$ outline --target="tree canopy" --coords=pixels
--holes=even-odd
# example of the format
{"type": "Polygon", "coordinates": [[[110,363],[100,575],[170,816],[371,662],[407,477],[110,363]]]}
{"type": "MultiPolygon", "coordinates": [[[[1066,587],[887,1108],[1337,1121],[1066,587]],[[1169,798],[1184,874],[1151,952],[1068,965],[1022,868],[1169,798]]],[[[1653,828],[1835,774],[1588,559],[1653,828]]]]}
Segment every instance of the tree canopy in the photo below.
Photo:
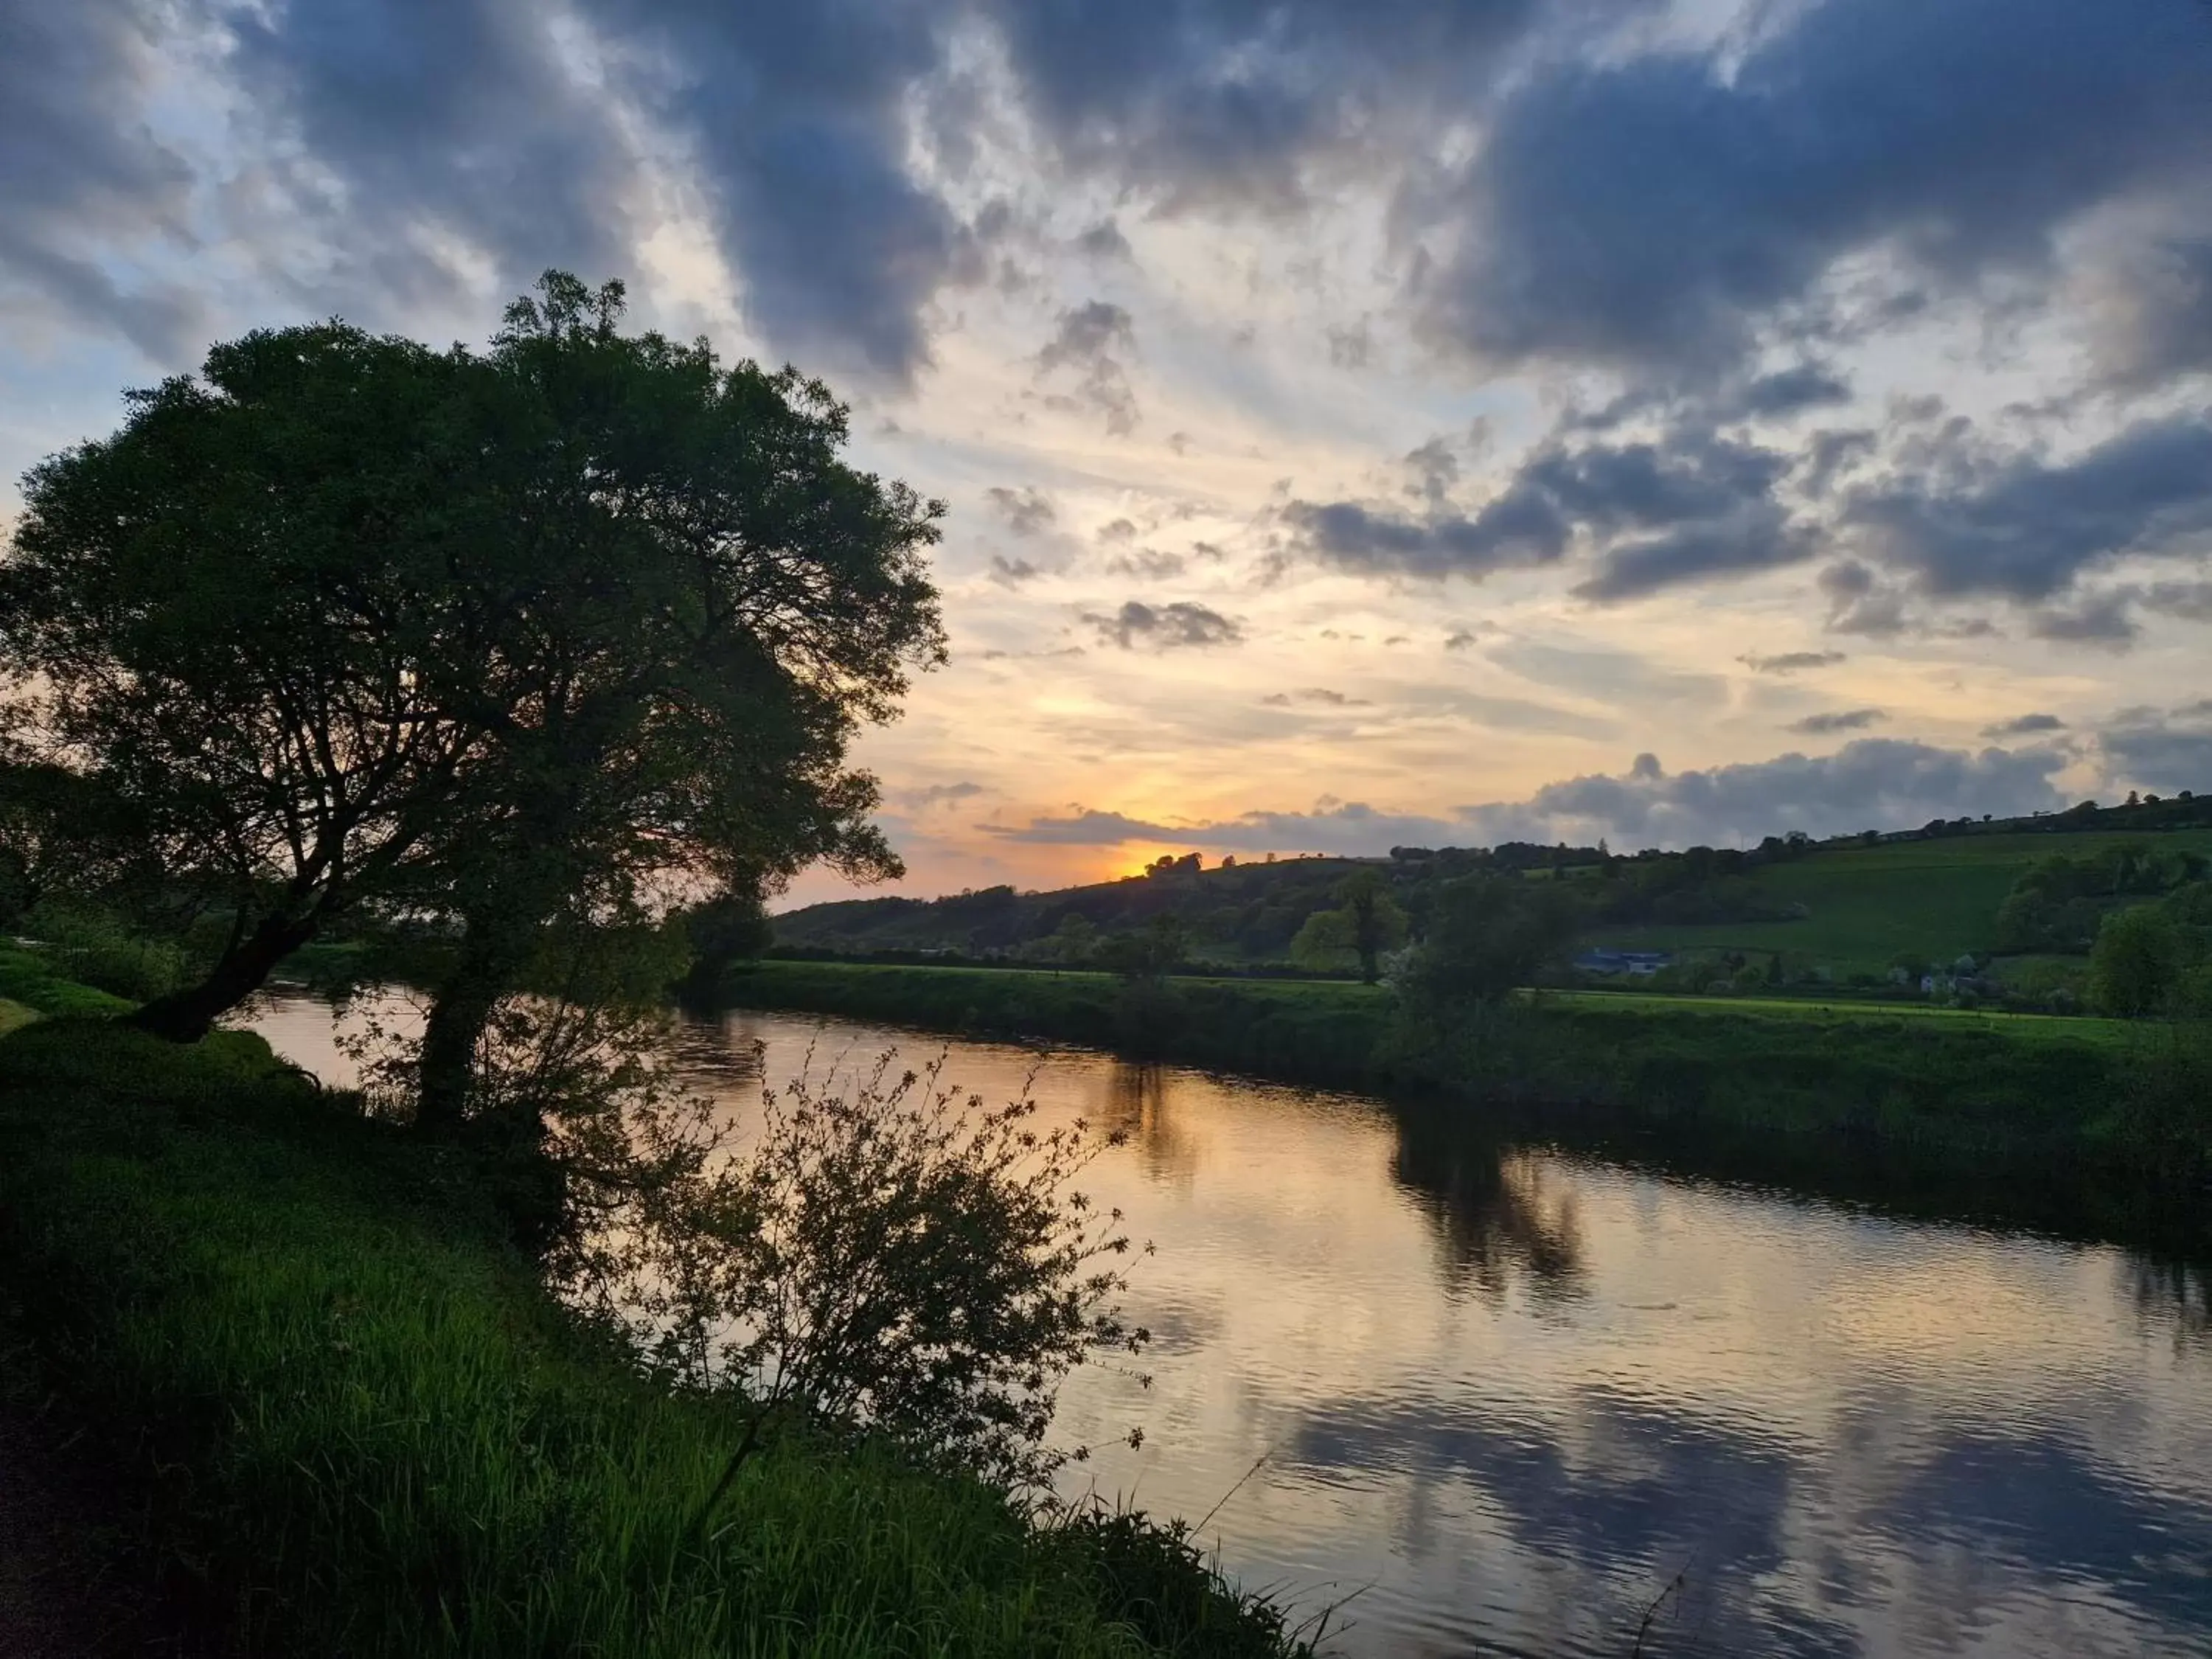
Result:
{"type": "Polygon", "coordinates": [[[141,1022],[169,1036],[193,1036],[344,906],[374,896],[470,930],[476,988],[511,978],[527,935],[558,911],[623,908],[659,880],[750,895],[818,859],[866,878],[898,866],[868,818],[878,789],[845,756],[860,726],[893,717],[911,672],[942,658],[942,635],[925,561],[942,507],[843,464],[847,414],[822,384],[622,327],[623,292],[555,272],[511,309],[487,352],[435,351],[333,323],[257,334],[213,349],[202,372],[131,396],[124,428],[35,469],[0,583],[10,722],[33,756],[93,781],[138,816],[171,876],[218,884],[234,924],[204,981],[141,1010],[141,1022]]]}
{"type": "Polygon", "coordinates": [[[433,828],[488,733],[486,715],[451,696],[447,666],[479,652],[449,572],[498,526],[483,521],[471,424],[460,413],[467,359],[333,324],[252,334],[211,349],[201,374],[130,394],[121,430],[47,459],[26,478],[26,508],[0,572],[0,628],[10,724],[34,757],[68,769],[129,808],[170,877],[219,891],[235,921],[228,946],[201,986],[148,1006],[145,1023],[175,1036],[194,1036],[359,890],[389,878],[433,828]]]}

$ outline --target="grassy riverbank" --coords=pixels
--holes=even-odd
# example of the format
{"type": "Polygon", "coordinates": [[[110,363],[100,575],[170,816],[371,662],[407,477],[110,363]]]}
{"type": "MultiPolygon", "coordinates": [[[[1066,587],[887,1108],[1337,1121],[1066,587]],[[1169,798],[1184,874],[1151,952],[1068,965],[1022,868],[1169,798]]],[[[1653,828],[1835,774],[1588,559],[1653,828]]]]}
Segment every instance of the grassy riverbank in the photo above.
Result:
{"type": "Polygon", "coordinates": [[[56,1012],[0,1038],[0,1283],[9,1317],[52,1389],[108,1451],[120,1510],[138,1516],[174,1621],[227,1650],[470,1655],[1030,1655],[1276,1654],[1288,1650],[1267,1613],[1239,1607],[1192,1555],[1158,1529],[1101,1519],[1041,1528],[986,1486],[911,1468],[890,1448],[781,1439],[749,1463],[707,1529],[689,1526],[740,1434],[729,1408],[659,1392],[577,1330],[540,1292],[526,1261],[504,1244],[463,1158],[427,1150],[276,1062],[258,1037],[226,1032],[181,1050],[70,1011],[70,994],[15,979],[56,1012]]]}
{"type": "Polygon", "coordinates": [[[2150,1134],[2135,1109],[2156,1032],[2118,1023],[1844,1004],[1557,994],[1501,1009],[1447,1036],[1401,1030],[1387,991],[1346,983],[1189,979],[1133,991],[1105,975],[766,961],[730,987],[749,1006],[818,1012],[953,1031],[1078,1042],[1307,1083],[1395,1088],[1597,1112],[1644,1124],[1675,1120],[1792,1133],[1831,1133],[1949,1152],[2069,1150],[2122,1164],[2172,1153],[2171,1124],[2150,1134]]]}

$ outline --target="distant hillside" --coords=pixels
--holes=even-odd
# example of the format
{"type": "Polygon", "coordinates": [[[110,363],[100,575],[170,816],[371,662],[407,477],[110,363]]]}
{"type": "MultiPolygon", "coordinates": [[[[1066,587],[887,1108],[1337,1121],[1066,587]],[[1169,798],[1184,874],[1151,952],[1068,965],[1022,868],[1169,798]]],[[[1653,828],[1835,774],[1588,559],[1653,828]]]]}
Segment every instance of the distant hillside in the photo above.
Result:
{"type": "Polygon", "coordinates": [[[1510,844],[1492,848],[1394,848],[1387,859],[1296,858],[1205,866],[1196,854],[1161,860],[1145,874],[1086,886],[1027,894],[1006,885],[927,901],[889,896],[817,904],[774,918],[777,946],[792,953],[1078,961],[1091,941],[1173,915],[1187,930],[1194,958],[1229,965],[1282,964],[1310,915],[1334,906],[1336,887],[1355,869],[1378,870],[1418,932],[1437,885],[1458,875],[1489,870],[1574,882],[1588,904],[1589,942],[1624,949],[1786,957],[1792,969],[1842,976],[1885,972],[1899,957],[1921,954],[1939,962],[2018,947],[1999,927],[1997,914],[2026,871],[2055,854],[2108,866],[2108,895],[2086,902],[2110,905],[2200,876],[2212,852],[2212,799],[2186,796],[2007,820],[1962,819],[1814,842],[1802,836],[1770,837],[1757,848],[1613,854],[1607,848],[1510,844]]]}

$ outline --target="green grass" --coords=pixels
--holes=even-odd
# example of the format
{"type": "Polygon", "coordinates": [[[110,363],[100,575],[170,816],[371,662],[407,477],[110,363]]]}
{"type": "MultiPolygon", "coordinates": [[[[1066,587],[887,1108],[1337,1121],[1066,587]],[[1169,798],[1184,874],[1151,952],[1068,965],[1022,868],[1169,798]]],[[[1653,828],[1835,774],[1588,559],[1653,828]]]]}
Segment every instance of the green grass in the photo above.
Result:
{"type": "Polygon", "coordinates": [[[2122,1020],[1951,1007],[1930,1003],[1823,1000],[1811,996],[1772,997],[1707,996],[1649,993],[1574,990],[1544,992],[1543,1000],[1548,1006],[1635,1018],[1681,1015],[1720,1016],[1822,1024],[1838,1020],[1911,1024],[1929,1021],[1955,1030],[1980,1030],[2017,1039],[2081,1042],[2114,1048],[2136,1040],[2141,1029],[2122,1020]]]}
{"type": "Polygon", "coordinates": [[[1589,943],[1617,949],[1778,951],[1844,973],[1881,971],[1899,954],[1915,951],[1941,962],[1991,947],[1997,911],[2019,875],[2032,863],[2056,854],[2086,859],[2124,845],[2148,845],[2157,850],[2212,853],[2212,830],[2157,834],[2099,833],[1964,836],[1817,852],[1800,860],[1758,867],[1747,879],[1759,895],[1779,908],[1802,902],[1810,915],[1790,921],[1689,927],[1601,927],[1591,933],[1589,943]]]}
{"type": "Polygon", "coordinates": [[[3,1035],[42,1017],[38,1011],[22,1003],[0,997],[0,1035],[3,1035]]]}
{"type": "Polygon", "coordinates": [[[985,1486],[909,1468],[892,1449],[783,1438],[746,1466],[709,1530],[687,1528],[739,1436],[734,1413],[714,1401],[665,1395],[580,1334],[540,1293],[526,1262],[498,1243],[467,1166],[349,1112],[276,1064],[258,1037],[227,1032],[182,1050],[103,1023],[46,1019],[0,1040],[0,1281],[59,1393],[136,1474],[174,1600],[240,1650],[396,1655],[787,1656],[1270,1654],[1283,1649],[1269,1616],[1238,1608],[1172,1535],[1122,1520],[1041,1531],[985,1486]]]}
{"type": "Polygon", "coordinates": [[[45,1015],[103,1015],[125,1012],[134,1005],[123,998],[60,977],[43,957],[15,946],[0,944],[0,997],[45,1015]]]}

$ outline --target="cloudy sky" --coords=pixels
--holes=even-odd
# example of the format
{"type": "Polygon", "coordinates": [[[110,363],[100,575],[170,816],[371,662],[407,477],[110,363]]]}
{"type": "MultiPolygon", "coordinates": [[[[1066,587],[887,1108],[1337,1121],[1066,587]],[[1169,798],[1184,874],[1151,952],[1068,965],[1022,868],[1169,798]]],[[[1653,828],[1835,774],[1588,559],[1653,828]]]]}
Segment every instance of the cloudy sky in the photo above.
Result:
{"type": "Polygon", "coordinates": [[[1252,854],[1605,836],[1624,848],[2029,811],[2125,791],[2212,787],[2212,13],[2209,0],[0,0],[0,473],[117,422],[121,388],[192,367],[212,338],[331,314],[441,342],[489,335],[502,302],[549,264],[629,282],[639,321],[823,374],[854,404],[857,459],[951,504],[939,566],[955,656],[866,747],[916,892],[1108,875],[1166,850],[1252,854]]]}

